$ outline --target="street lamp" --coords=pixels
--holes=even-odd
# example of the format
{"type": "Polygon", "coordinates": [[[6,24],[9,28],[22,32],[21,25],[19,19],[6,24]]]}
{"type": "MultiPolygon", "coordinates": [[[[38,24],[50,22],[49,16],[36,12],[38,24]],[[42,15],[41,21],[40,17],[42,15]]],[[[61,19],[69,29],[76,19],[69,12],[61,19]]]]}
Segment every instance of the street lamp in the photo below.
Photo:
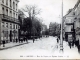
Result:
{"type": "Polygon", "coordinates": [[[62,11],[61,9],[62,13],[61,11],[62,16],[61,21],[61,31],[60,42],[60,52],[63,52],[63,0],[62,1],[62,7],[61,5],[62,11]]]}

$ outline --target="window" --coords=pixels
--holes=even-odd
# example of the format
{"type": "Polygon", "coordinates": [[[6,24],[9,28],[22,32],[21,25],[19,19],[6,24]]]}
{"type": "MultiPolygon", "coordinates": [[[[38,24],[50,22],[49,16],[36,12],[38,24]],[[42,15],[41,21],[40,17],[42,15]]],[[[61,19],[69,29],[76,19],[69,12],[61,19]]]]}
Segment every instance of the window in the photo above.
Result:
{"type": "Polygon", "coordinates": [[[8,40],[8,31],[4,31],[4,38],[5,36],[8,40]]]}
{"type": "Polygon", "coordinates": [[[20,26],[18,26],[18,29],[20,29],[20,26]]]}
{"type": "Polygon", "coordinates": [[[15,9],[15,3],[13,1],[13,9],[15,9]]]}
{"type": "Polygon", "coordinates": [[[15,19],[15,13],[13,14],[14,16],[15,19]]]}
{"type": "Polygon", "coordinates": [[[77,7],[75,10],[76,13],[77,9],[77,7]]]}
{"type": "Polygon", "coordinates": [[[80,7],[80,3],[79,2],[78,7],[80,7]]]}
{"type": "Polygon", "coordinates": [[[17,30],[17,26],[16,24],[16,28],[17,30]]]}
{"type": "Polygon", "coordinates": [[[16,12],[17,10],[17,3],[16,5],[16,12]]]}
{"type": "Polygon", "coordinates": [[[2,22],[2,27],[4,27],[4,22],[2,22]]]}
{"type": "Polygon", "coordinates": [[[13,26],[13,29],[15,29],[15,23],[13,26]]]}
{"type": "Polygon", "coordinates": [[[6,4],[8,7],[8,0],[6,0],[6,4]]]}
{"type": "Polygon", "coordinates": [[[6,23],[6,27],[8,28],[8,23],[6,23]]]}
{"type": "Polygon", "coordinates": [[[2,11],[3,15],[4,13],[4,8],[2,8],[3,13],[2,11]]]}
{"type": "Polygon", "coordinates": [[[6,31],[6,37],[8,40],[8,31],[6,31]]]}
{"type": "Polygon", "coordinates": [[[71,26],[71,31],[73,31],[73,26],[71,26]]]}
{"type": "Polygon", "coordinates": [[[2,0],[2,3],[4,3],[4,0],[2,0]]]}
{"type": "Polygon", "coordinates": [[[75,12],[73,12],[73,15],[75,15],[75,12]]]}
{"type": "Polygon", "coordinates": [[[17,19],[17,15],[16,13],[16,17],[17,19]]]}
{"type": "Polygon", "coordinates": [[[10,15],[12,18],[12,11],[10,11],[10,15]]]}
{"type": "Polygon", "coordinates": [[[8,9],[6,9],[6,14],[8,17],[8,9]]]}
{"type": "Polygon", "coordinates": [[[12,7],[11,2],[11,0],[10,1],[10,7],[12,7]]]}
{"type": "Polygon", "coordinates": [[[12,29],[12,24],[10,24],[10,29],[12,29]]]}

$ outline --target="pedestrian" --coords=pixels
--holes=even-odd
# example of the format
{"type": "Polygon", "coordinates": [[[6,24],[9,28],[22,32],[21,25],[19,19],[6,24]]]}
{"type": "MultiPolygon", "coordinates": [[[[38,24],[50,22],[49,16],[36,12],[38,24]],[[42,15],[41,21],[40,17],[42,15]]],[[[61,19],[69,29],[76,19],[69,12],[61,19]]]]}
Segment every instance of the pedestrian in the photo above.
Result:
{"type": "Polygon", "coordinates": [[[78,51],[80,54],[80,44],[78,47],[78,51]]]}
{"type": "Polygon", "coordinates": [[[18,41],[17,40],[19,39],[16,38],[16,44],[18,41]]]}
{"type": "Polygon", "coordinates": [[[59,43],[59,40],[57,36],[57,43],[59,43]]]}
{"type": "Polygon", "coordinates": [[[33,36],[33,42],[34,44],[34,40],[35,40],[33,36]]]}
{"type": "Polygon", "coordinates": [[[28,38],[26,36],[26,41],[28,44],[28,38]]]}
{"type": "Polygon", "coordinates": [[[5,47],[5,40],[3,40],[3,47],[5,47]]]}
{"type": "Polygon", "coordinates": [[[19,39],[19,44],[20,42],[20,37],[19,39]]]}
{"type": "Polygon", "coordinates": [[[74,39],[72,42],[72,46],[74,47],[74,39]]]}
{"type": "Polygon", "coordinates": [[[71,50],[71,42],[69,42],[69,46],[71,50]]]}

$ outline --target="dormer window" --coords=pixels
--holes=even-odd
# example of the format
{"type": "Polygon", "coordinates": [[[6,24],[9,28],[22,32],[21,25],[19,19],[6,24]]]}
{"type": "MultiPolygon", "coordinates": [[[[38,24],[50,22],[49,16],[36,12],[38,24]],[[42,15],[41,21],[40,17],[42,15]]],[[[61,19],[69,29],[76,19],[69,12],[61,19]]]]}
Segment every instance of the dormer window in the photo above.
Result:
{"type": "Polygon", "coordinates": [[[73,15],[75,15],[75,12],[73,12],[73,15]]]}
{"type": "Polygon", "coordinates": [[[77,18],[78,17],[73,18],[76,20],[77,18]]]}

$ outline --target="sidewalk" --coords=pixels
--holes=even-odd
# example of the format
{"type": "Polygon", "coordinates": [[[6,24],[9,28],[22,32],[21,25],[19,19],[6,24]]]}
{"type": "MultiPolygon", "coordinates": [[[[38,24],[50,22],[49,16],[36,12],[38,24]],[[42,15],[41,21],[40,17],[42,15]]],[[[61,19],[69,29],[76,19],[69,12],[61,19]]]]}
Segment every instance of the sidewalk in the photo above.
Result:
{"type": "Polygon", "coordinates": [[[77,47],[73,46],[75,47],[71,47],[71,50],[69,46],[68,47],[68,42],[64,41],[63,42],[63,52],[61,54],[60,49],[60,44],[59,42],[58,47],[56,51],[55,52],[56,55],[63,56],[62,59],[64,58],[65,59],[80,59],[80,53],[79,55],[77,47]]]}
{"type": "MultiPolygon", "coordinates": [[[[33,40],[28,40],[28,42],[25,41],[24,43],[24,41],[19,43],[20,42],[15,43],[17,42],[12,42],[5,44],[5,47],[3,47],[3,43],[0,47],[0,50],[3,50],[11,48],[22,45],[27,44],[30,42],[33,42],[33,40]]],[[[35,39],[35,41],[37,40],[39,39],[35,39]]]]}
{"type": "Polygon", "coordinates": [[[0,47],[0,50],[2,50],[14,47],[26,44],[28,44],[28,42],[24,41],[26,42],[22,42],[18,43],[20,42],[15,43],[17,42],[12,42],[5,44],[5,47],[3,47],[3,43],[0,47]]]}

